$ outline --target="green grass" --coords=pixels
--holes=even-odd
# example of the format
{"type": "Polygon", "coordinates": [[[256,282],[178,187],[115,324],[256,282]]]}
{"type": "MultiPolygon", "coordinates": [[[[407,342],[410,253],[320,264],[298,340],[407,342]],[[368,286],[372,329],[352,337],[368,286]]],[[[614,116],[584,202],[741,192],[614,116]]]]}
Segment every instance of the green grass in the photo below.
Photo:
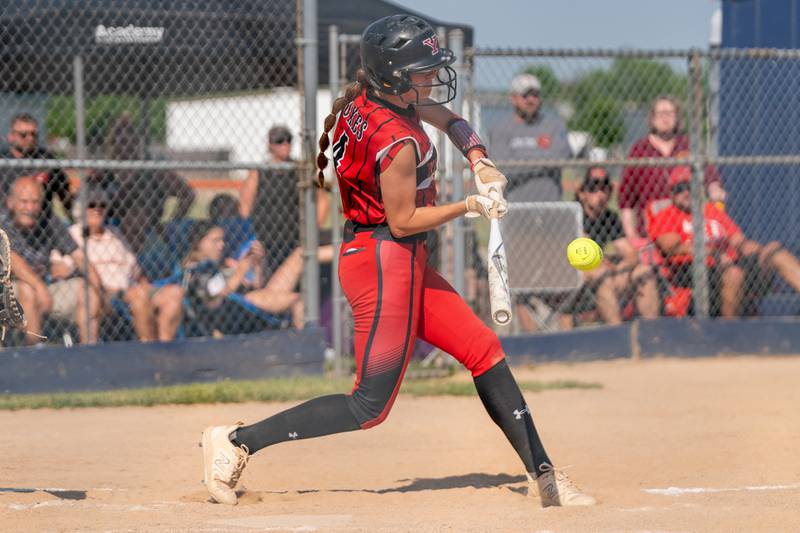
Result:
{"type": "MultiPolygon", "coordinates": [[[[347,392],[351,390],[353,383],[352,377],[334,378],[315,376],[245,381],[229,381],[135,389],[125,389],[97,392],[15,395],[0,395],[0,409],[7,410],[53,408],[110,407],[129,406],[149,406],[169,404],[189,404],[234,403],[252,401],[298,401],[321,395],[347,392]]],[[[415,396],[470,396],[476,394],[472,381],[460,381],[449,378],[405,380],[400,393],[415,396]]],[[[521,390],[531,392],[559,389],[601,389],[601,384],[566,380],[544,382],[536,381],[520,381],[521,390]]]]}

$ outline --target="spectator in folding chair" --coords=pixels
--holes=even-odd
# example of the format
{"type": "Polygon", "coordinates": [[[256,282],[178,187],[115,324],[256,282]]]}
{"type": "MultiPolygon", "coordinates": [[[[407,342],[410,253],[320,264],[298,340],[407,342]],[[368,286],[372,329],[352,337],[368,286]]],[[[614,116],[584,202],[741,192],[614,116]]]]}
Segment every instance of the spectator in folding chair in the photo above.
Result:
{"type": "Polygon", "coordinates": [[[65,255],[69,255],[80,268],[84,267],[83,253],[57,218],[47,215],[43,210],[44,188],[35,176],[21,176],[12,183],[5,210],[0,210],[0,226],[7,232],[11,245],[15,277],[15,290],[28,322],[27,343],[37,343],[46,317],[76,324],[81,343],[92,344],[96,342],[98,333],[101,284],[98,274],[90,263],[87,271],[82,273],[83,277],[76,276],[50,261],[51,253],[54,249],[65,255]],[[84,290],[87,282],[90,290],[84,290]]]}
{"type": "Polygon", "coordinates": [[[209,220],[223,229],[225,245],[223,255],[224,259],[240,259],[249,249],[257,238],[250,220],[240,215],[240,203],[233,195],[226,193],[221,193],[214,196],[209,204],[208,210],[209,220]]]}
{"type": "Polygon", "coordinates": [[[290,313],[294,327],[301,328],[303,324],[303,304],[299,293],[293,290],[302,272],[302,257],[298,248],[294,251],[265,284],[263,264],[265,254],[263,246],[256,239],[244,256],[237,260],[224,259],[225,242],[223,229],[211,221],[200,221],[195,223],[190,234],[191,250],[183,263],[183,284],[186,295],[188,317],[196,323],[205,334],[229,334],[244,333],[273,327],[283,314],[290,313]]]}
{"type": "MultiPolygon", "coordinates": [[[[763,245],[747,238],[739,227],[724,211],[710,201],[704,205],[704,213],[708,272],[712,298],[710,308],[712,314],[728,318],[740,316],[742,312],[742,304],[745,299],[759,299],[769,288],[772,274],[776,273],[800,294],[800,261],[776,240],[763,245]]],[[[663,256],[673,285],[685,292],[690,291],[692,286],[691,268],[693,231],[692,226],[690,185],[691,171],[689,167],[682,166],[673,170],[670,177],[672,204],[655,215],[650,228],[650,235],[663,256]]]]}
{"type": "MultiPolygon", "coordinates": [[[[87,254],[89,262],[98,273],[101,281],[101,313],[117,312],[125,318],[130,318],[137,337],[142,341],[160,340],[165,341],[173,339],[181,317],[180,303],[182,292],[179,285],[153,287],[143,274],[136,258],[118,228],[106,225],[105,220],[109,200],[107,194],[100,187],[92,187],[87,192],[86,220],[88,233],[87,254]]],[[[70,256],[64,256],[55,251],[50,255],[53,262],[60,262],[67,271],[74,270],[76,266],[70,256]]],[[[83,228],[79,222],[69,227],[68,231],[80,249],[83,250],[83,228]]]]}
{"type": "MultiPolygon", "coordinates": [[[[222,193],[216,195],[209,204],[209,219],[224,230],[225,249],[223,255],[226,261],[241,259],[249,250],[257,238],[253,222],[248,218],[242,217],[240,203],[233,195],[222,193]]],[[[320,290],[321,311],[320,324],[328,330],[332,327],[332,261],[333,257],[332,232],[328,229],[320,229],[319,234],[320,290]]],[[[281,268],[283,264],[296,265],[301,269],[303,264],[294,260],[293,256],[301,257],[296,244],[286,255],[281,254],[283,260],[275,266],[274,259],[267,252],[264,273],[274,284],[279,283],[287,289],[296,293],[300,288],[290,284],[299,280],[299,273],[293,269],[281,268]],[[276,277],[285,276],[280,282],[276,277]]],[[[279,233],[274,236],[266,235],[266,241],[259,241],[265,250],[275,250],[283,247],[285,234],[279,233]]],[[[323,206],[318,208],[318,217],[326,217],[327,207],[323,206]]]]}
{"type": "Polygon", "coordinates": [[[560,319],[561,329],[572,329],[576,317],[591,318],[597,316],[604,324],[620,324],[627,313],[623,303],[631,302],[630,315],[648,319],[656,318],[659,313],[659,299],[655,273],[652,267],[640,263],[635,248],[625,236],[619,216],[608,208],[612,187],[610,178],[604,166],[589,167],[576,194],[576,200],[582,205],[585,236],[595,240],[606,252],[603,263],[594,270],[583,272],[584,285],[558,309],[562,312],[560,319]]]}

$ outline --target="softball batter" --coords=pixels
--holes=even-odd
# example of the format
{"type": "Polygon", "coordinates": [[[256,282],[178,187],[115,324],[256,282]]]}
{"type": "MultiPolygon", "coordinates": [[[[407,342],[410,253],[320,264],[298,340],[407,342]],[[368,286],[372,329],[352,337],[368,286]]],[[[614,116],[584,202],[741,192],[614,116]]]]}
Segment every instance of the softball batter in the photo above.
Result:
{"type": "Polygon", "coordinates": [[[385,420],[395,399],[417,337],[451,354],[472,373],[478,394],[493,421],[500,427],[522,460],[530,479],[538,482],[542,505],[594,505],[595,499],[582,493],[562,472],[555,470],[540,440],[528,408],[506,362],[498,337],[482,323],[454,290],[436,271],[427,266],[426,232],[460,216],[503,217],[507,207],[501,196],[507,180],[488,159],[484,145],[468,123],[440,105],[454,99],[456,87],[453,52],[440,46],[435,32],[426,21],[413,16],[395,14],[372,23],[362,35],[360,76],[334,104],[319,143],[319,180],[328,162],[329,131],[335,127],[332,153],[346,220],[339,272],[342,288],[353,310],[357,374],[353,392],[316,398],[249,426],[211,426],[203,432],[205,483],[214,501],[236,505],[235,487],[249,457],[265,447],[289,440],[304,439],[373,427],[385,420]],[[479,193],[459,202],[435,206],[437,152],[421,125],[421,119],[444,131],[471,163],[479,193]],[[434,89],[445,94],[441,101],[429,99],[434,89]]]}

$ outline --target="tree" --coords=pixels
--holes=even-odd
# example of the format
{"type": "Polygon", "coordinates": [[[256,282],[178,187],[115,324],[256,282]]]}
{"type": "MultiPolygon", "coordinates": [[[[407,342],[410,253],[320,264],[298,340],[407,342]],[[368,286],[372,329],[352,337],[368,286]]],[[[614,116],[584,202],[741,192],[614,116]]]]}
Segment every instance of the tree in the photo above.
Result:
{"type": "Polygon", "coordinates": [[[676,73],[669,64],[649,59],[629,58],[616,58],[608,69],[596,69],[589,72],[574,83],[564,89],[564,97],[573,104],[576,112],[569,123],[570,128],[591,132],[596,145],[610,147],[623,141],[625,132],[623,112],[629,108],[647,109],[656,96],[666,94],[674,96],[679,100],[685,100],[687,88],[687,76],[676,73]]]}
{"type": "Polygon", "coordinates": [[[578,107],[575,114],[568,123],[569,130],[587,131],[592,137],[595,145],[607,148],[621,143],[624,137],[624,122],[622,116],[622,107],[620,103],[611,97],[600,95],[596,95],[578,107]]]}
{"type": "MultiPolygon", "coordinates": [[[[143,102],[138,98],[120,95],[100,95],[87,99],[85,108],[86,140],[88,146],[93,149],[99,148],[103,145],[108,127],[121,113],[129,113],[138,127],[143,119],[143,102]]],[[[76,130],[74,98],[70,96],[53,96],[48,99],[46,106],[46,121],[48,134],[66,138],[76,143],[76,130]]],[[[167,101],[163,99],[153,99],[148,104],[148,132],[151,142],[164,142],[166,138],[166,111],[167,101]]]]}

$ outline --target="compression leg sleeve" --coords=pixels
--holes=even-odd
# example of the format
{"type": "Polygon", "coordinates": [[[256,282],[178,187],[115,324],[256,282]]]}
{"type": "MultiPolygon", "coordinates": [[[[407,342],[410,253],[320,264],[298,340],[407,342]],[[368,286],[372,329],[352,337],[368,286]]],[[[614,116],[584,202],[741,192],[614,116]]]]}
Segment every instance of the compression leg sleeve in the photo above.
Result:
{"type": "Polygon", "coordinates": [[[474,378],[475,385],[480,398],[493,421],[499,426],[525,465],[526,471],[536,477],[542,473],[541,464],[551,464],[534,425],[529,409],[511,372],[504,358],[486,372],[474,378]]]}

